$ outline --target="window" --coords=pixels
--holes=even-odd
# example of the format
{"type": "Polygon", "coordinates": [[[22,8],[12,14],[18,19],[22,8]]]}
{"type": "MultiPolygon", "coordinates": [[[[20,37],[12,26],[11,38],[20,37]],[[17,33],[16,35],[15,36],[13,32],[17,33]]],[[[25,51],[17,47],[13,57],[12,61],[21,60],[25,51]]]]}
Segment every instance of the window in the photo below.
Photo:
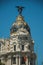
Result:
{"type": "Polygon", "coordinates": [[[22,50],[24,50],[24,45],[22,45],[22,50]]]}
{"type": "Polygon", "coordinates": [[[16,64],[16,57],[13,57],[13,61],[12,59],[13,64],[16,64]]]}
{"type": "Polygon", "coordinates": [[[21,64],[25,64],[24,57],[21,57],[21,64]]]}
{"type": "Polygon", "coordinates": [[[0,52],[1,50],[1,42],[0,44],[0,52]]]}
{"type": "Polygon", "coordinates": [[[16,45],[14,45],[14,51],[16,51],[16,45]]]}
{"type": "Polygon", "coordinates": [[[28,49],[30,50],[30,45],[28,45],[28,49]]]}
{"type": "Polygon", "coordinates": [[[15,25],[10,29],[11,31],[11,33],[16,32],[18,29],[16,25],[15,25]]]}
{"type": "Polygon", "coordinates": [[[18,29],[16,25],[13,27],[13,31],[16,32],[18,29]]]}
{"type": "Polygon", "coordinates": [[[27,29],[27,30],[30,34],[30,29],[28,25],[26,24],[27,25],[23,27],[26,29],[27,29]]]}

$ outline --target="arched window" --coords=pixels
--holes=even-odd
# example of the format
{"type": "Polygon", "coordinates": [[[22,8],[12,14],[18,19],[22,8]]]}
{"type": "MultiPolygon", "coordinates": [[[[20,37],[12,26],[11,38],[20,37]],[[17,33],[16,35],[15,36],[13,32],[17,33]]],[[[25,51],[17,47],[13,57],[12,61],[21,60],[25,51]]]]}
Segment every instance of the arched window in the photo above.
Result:
{"type": "Polygon", "coordinates": [[[14,45],[14,51],[16,51],[16,45],[14,45]]]}
{"type": "Polygon", "coordinates": [[[14,65],[15,63],[16,65],[16,57],[13,57],[12,61],[14,65]]]}
{"type": "Polygon", "coordinates": [[[24,46],[23,44],[21,50],[24,50],[24,46]]]}

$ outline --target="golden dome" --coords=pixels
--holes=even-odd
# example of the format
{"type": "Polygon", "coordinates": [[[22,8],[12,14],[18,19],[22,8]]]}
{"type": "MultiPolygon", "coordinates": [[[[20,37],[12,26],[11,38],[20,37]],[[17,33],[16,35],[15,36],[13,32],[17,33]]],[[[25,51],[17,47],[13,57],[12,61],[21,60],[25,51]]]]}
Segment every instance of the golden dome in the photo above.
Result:
{"type": "Polygon", "coordinates": [[[29,32],[30,32],[30,28],[26,22],[24,20],[23,16],[20,15],[16,18],[16,22],[14,22],[11,28],[11,33],[17,32],[18,29],[23,28],[27,30],[29,32]]]}

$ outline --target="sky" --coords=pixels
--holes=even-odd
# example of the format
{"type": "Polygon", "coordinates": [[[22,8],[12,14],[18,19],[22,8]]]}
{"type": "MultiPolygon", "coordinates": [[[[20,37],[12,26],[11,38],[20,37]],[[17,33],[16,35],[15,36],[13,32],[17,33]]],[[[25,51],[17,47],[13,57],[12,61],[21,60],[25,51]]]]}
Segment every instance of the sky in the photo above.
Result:
{"type": "Polygon", "coordinates": [[[30,26],[32,39],[34,40],[34,50],[38,57],[37,56],[38,64],[38,65],[42,65],[43,57],[43,0],[0,0],[0,38],[9,38],[10,36],[10,29],[12,25],[15,21],[17,16],[18,16],[18,12],[17,11],[16,6],[24,6],[25,7],[22,13],[22,15],[23,15],[25,20],[29,26],[30,26]]]}

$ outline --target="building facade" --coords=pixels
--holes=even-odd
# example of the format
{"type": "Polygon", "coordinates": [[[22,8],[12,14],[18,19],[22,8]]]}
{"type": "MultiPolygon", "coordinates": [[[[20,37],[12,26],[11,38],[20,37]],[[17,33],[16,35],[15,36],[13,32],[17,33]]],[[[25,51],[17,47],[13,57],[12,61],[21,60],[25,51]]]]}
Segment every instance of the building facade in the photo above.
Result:
{"type": "Polygon", "coordinates": [[[6,65],[35,65],[36,54],[34,52],[34,40],[32,39],[29,25],[25,22],[24,17],[20,14],[19,14],[16,19],[14,23],[13,23],[11,28],[10,31],[10,38],[6,39],[0,39],[0,61],[6,65]]]}

